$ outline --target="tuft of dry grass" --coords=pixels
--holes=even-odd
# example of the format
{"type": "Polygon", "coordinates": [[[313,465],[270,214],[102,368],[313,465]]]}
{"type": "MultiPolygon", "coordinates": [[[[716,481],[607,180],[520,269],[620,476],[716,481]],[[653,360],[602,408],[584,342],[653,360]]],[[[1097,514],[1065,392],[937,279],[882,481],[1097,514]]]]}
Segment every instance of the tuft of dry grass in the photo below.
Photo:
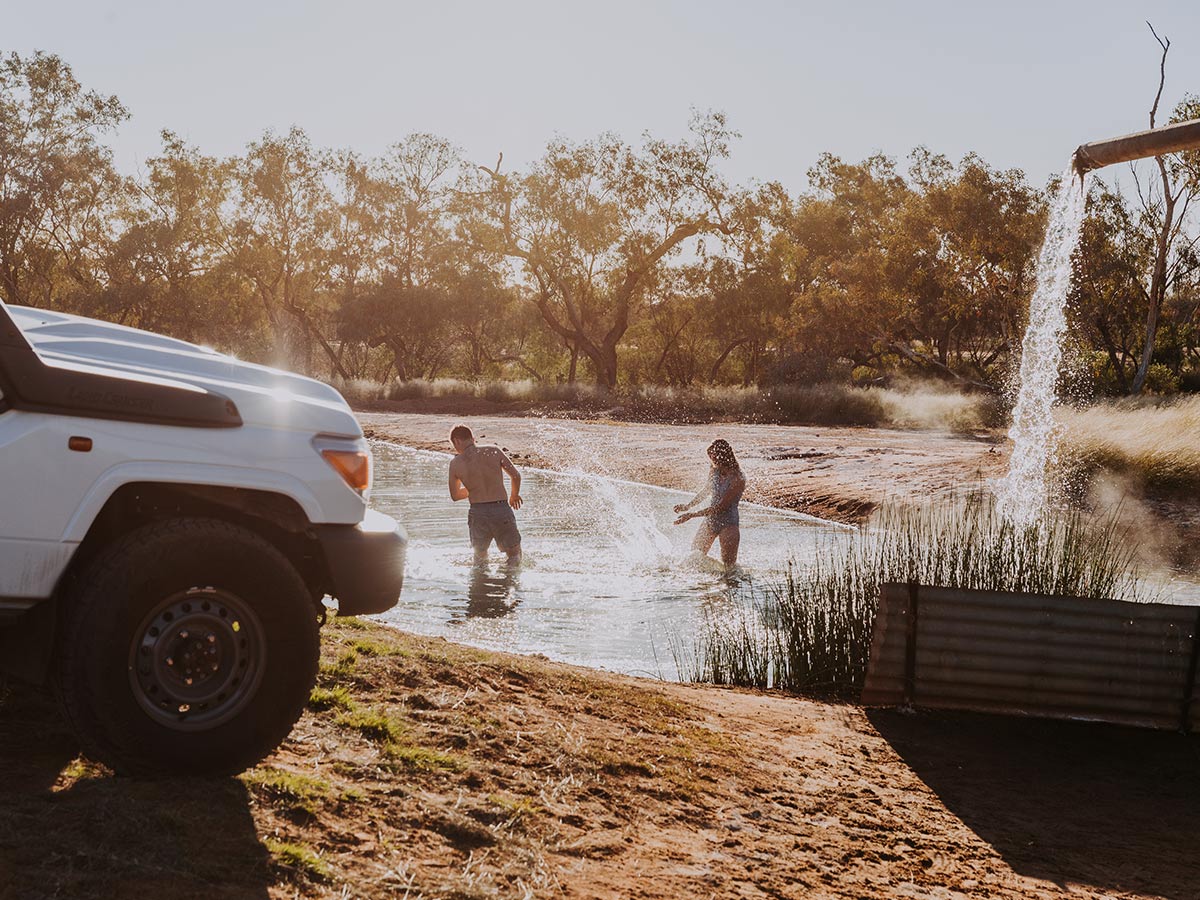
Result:
{"type": "Polygon", "coordinates": [[[1102,469],[1133,479],[1145,488],[1166,493],[1200,490],[1200,395],[1187,398],[1163,402],[1123,401],[1080,409],[1063,408],[1058,413],[1062,431],[1060,456],[1066,468],[1089,474],[1102,469]]]}

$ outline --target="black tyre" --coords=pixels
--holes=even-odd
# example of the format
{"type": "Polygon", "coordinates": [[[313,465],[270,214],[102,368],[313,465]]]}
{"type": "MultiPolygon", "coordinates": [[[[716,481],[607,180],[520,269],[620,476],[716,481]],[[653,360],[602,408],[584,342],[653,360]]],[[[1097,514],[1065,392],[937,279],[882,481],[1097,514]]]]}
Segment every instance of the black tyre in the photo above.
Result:
{"type": "Polygon", "coordinates": [[[218,520],[179,519],[153,523],[131,533],[100,554],[78,578],[66,599],[58,655],[58,686],[63,705],[86,754],[124,774],[235,774],[263,759],[287,736],[305,705],[315,679],[319,653],[319,625],[311,594],[298,572],[277,548],[248,529],[218,520]]]}

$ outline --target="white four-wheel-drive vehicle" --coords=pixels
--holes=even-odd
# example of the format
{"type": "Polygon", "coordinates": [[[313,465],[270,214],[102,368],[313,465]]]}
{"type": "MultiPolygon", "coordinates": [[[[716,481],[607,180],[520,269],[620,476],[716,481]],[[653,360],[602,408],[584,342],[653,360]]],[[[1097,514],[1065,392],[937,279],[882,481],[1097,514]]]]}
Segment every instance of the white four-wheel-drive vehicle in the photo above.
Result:
{"type": "Polygon", "coordinates": [[[124,773],[227,773],[239,771],[267,755],[287,734],[303,709],[316,675],[324,597],[336,597],[341,615],[382,612],[397,602],[403,575],[405,536],[394,520],[367,509],[372,459],[360,427],[338,391],[311,379],[251,364],[178,340],[94,320],[0,304],[0,669],[27,679],[52,681],[86,754],[124,773]]]}

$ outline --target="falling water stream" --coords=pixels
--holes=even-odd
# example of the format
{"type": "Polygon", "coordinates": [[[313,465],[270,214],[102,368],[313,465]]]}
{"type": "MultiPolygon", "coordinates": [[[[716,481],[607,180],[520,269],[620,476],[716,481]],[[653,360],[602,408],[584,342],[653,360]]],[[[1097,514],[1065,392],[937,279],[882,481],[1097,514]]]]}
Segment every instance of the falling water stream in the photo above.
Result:
{"type": "Polygon", "coordinates": [[[554,473],[522,466],[524,507],[518,514],[526,560],[516,572],[507,569],[494,547],[490,566],[476,568],[467,539],[465,503],[451,504],[446,491],[447,455],[378,443],[372,505],[404,522],[410,535],[406,582],[398,605],[380,618],[405,629],[493,649],[543,653],[551,658],[633,674],[675,677],[674,645],[689,649],[705,615],[721,615],[731,604],[730,589],[752,591],[766,587],[790,558],[805,561],[822,540],[847,533],[843,527],[809,516],[743,503],[740,568],[729,578],[715,559],[689,558],[689,546],[699,522],[673,526],[673,509],[687,494],[583,472],[554,473]]]}
{"type": "Polygon", "coordinates": [[[1048,473],[1055,453],[1056,429],[1052,411],[1062,362],[1062,337],[1066,327],[1066,303],[1072,275],[1072,256],[1077,245],[1086,207],[1086,182],[1069,166],[1052,202],[1045,239],[1039,255],[1036,286],[1030,305],[1029,320],[1023,341],[1016,402],[1009,435],[1013,442],[1009,473],[997,488],[1001,507],[1010,518],[1021,524],[1031,524],[1045,510],[1051,497],[1048,473]]]}

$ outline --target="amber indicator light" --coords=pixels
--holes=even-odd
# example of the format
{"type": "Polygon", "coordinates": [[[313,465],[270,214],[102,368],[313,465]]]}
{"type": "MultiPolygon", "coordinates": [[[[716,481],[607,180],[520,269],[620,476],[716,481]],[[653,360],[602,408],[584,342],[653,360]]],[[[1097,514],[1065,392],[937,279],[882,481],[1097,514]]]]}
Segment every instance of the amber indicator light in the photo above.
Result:
{"type": "Polygon", "coordinates": [[[68,441],[68,446],[70,450],[80,452],[88,452],[92,450],[93,442],[91,438],[80,436],[71,436],[68,441]]]}
{"type": "Polygon", "coordinates": [[[352,489],[361,494],[369,488],[371,480],[371,458],[368,453],[361,450],[346,450],[326,449],[321,451],[321,455],[335,470],[352,489]]]}

